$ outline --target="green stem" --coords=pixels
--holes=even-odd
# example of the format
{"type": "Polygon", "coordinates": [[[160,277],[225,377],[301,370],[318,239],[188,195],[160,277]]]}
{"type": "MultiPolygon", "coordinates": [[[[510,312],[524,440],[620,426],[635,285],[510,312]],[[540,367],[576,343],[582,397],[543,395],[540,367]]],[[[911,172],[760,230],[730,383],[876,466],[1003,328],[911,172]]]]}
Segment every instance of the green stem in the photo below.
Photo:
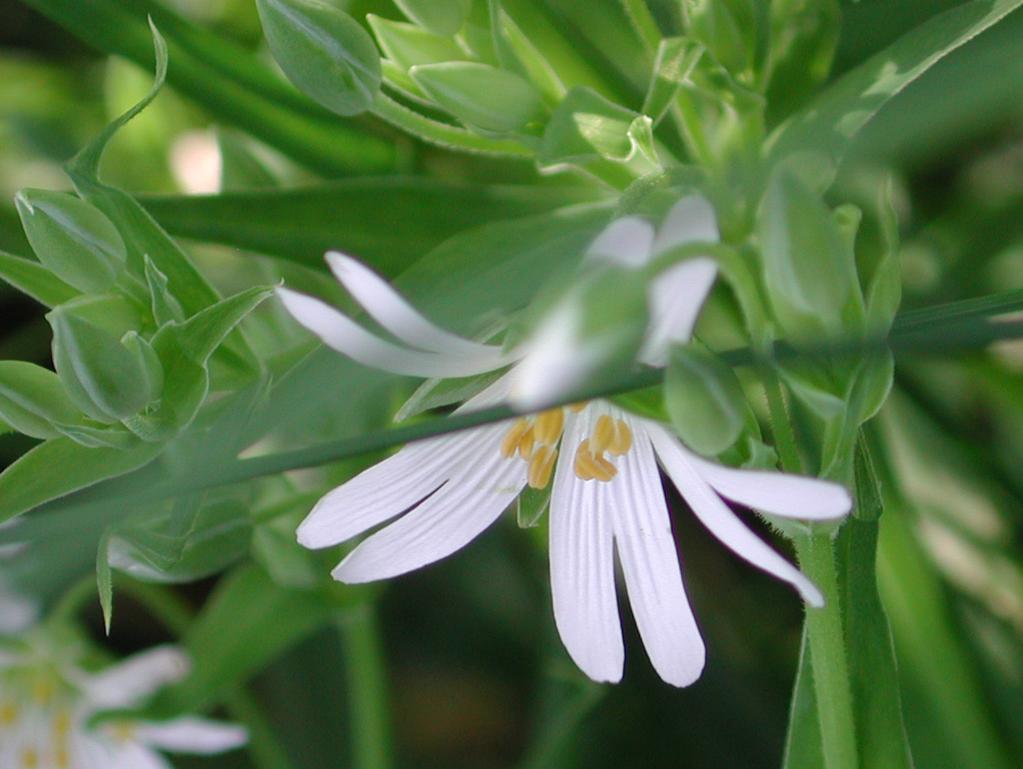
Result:
{"type": "Polygon", "coordinates": [[[765,391],[772,427],[775,445],[778,451],[782,466],[787,472],[802,473],[802,463],[795,437],[786,409],[784,398],[776,372],[772,369],[765,366],[761,368],[761,380],[765,391]]]}
{"type": "Polygon", "coordinates": [[[650,12],[645,0],[622,0],[624,8],[633,28],[642,42],[647,52],[651,54],[656,52],[662,37],[660,30],[653,16],[650,12]]]}
{"type": "Polygon", "coordinates": [[[797,553],[802,570],[824,593],[826,604],[821,608],[807,607],[806,621],[825,769],[857,769],[859,765],[848,664],[846,654],[834,549],[830,532],[821,532],[795,539],[797,553]]]}
{"type": "Polygon", "coordinates": [[[367,603],[339,612],[336,623],[342,642],[349,688],[350,719],[353,742],[353,766],[357,769],[391,769],[394,765],[385,666],[381,649],[382,645],[374,607],[367,603]]]}

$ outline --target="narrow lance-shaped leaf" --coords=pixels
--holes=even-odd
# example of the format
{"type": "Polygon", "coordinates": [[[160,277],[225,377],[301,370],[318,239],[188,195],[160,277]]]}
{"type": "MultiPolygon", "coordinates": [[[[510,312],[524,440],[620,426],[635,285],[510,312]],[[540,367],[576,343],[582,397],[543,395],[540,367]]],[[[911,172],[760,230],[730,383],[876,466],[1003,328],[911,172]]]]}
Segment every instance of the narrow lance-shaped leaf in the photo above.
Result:
{"type": "Polygon", "coordinates": [[[542,99],[533,85],[519,75],[484,64],[472,62],[448,62],[444,63],[413,66],[409,71],[412,78],[437,104],[469,127],[487,132],[506,133],[520,130],[543,117],[542,99]]]}
{"type": "Polygon", "coordinates": [[[61,432],[54,427],[54,423],[71,424],[81,420],[81,414],[68,397],[57,375],[49,370],[28,362],[20,361],[0,361],[0,417],[16,431],[29,436],[42,439],[58,437],[61,432]]]}
{"type": "Polygon", "coordinates": [[[78,290],[69,285],[53,274],[40,263],[0,251],[0,279],[49,308],[69,301],[80,295],[78,290]]]}

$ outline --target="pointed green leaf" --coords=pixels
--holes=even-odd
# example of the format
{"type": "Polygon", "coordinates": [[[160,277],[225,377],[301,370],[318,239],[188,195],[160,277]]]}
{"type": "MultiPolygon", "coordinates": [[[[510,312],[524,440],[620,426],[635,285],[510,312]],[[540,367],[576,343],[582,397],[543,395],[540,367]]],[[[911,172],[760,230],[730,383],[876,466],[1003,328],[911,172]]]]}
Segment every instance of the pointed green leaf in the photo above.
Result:
{"type": "Polygon", "coordinates": [[[257,6],[271,53],[291,82],[304,93],[329,110],[345,116],[358,114],[370,108],[380,87],[381,75],[379,55],[371,37],[356,21],[336,7],[317,0],[257,0],[257,6]]]}
{"type": "Polygon", "coordinates": [[[451,37],[438,35],[416,25],[388,20],[369,13],[367,20],[385,56],[401,68],[407,70],[413,66],[424,64],[431,64],[470,59],[468,55],[451,37]]]}
{"type": "Polygon", "coordinates": [[[113,607],[113,597],[112,574],[108,558],[109,532],[107,531],[102,535],[97,549],[96,564],[96,574],[97,590],[102,611],[105,633],[109,636],[111,626],[113,607]]]}
{"type": "Polygon", "coordinates": [[[468,14],[473,0],[394,0],[396,4],[408,18],[438,35],[451,36],[460,30],[468,14]]]}
{"type": "Polygon", "coordinates": [[[80,295],[77,290],[60,279],[39,263],[0,251],[0,278],[23,293],[48,307],[53,307],[73,299],[80,295]]]}
{"type": "Polygon", "coordinates": [[[54,427],[55,423],[74,423],[80,421],[81,414],[68,397],[57,375],[49,370],[28,362],[18,361],[0,361],[0,418],[16,431],[32,437],[44,439],[57,437],[61,432],[54,427]]]}
{"type": "Polygon", "coordinates": [[[686,80],[705,49],[695,41],[682,37],[662,38],[657,51],[652,77],[644,101],[642,112],[651,118],[655,124],[659,122],[672,104],[679,89],[686,80]]]}
{"type": "Polygon", "coordinates": [[[486,132],[505,133],[517,131],[542,118],[543,110],[540,95],[530,83],[516,74],[484,64],[472,62],[449,62],[437,64],[418,65],[408,70],[414,81],[440,106],[466,125],[486,132]]]}

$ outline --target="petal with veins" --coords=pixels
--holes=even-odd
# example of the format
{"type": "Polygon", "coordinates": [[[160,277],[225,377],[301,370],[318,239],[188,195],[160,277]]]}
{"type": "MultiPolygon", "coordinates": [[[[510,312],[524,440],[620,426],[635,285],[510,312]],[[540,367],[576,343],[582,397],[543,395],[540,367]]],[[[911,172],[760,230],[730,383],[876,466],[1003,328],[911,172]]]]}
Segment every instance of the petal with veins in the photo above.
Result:
{"type": "Polygon", "coordinates": [[[133,724],[133,734],[141,743],[170,752],[203,755],[215,754],[238,748],[247,742],[247,732],[243,727],[196,717],[183,717],[165,722],[138,722],[133,724]]]}
{"type": "Polygon", "coordinates": [[[678,556],[657,465],[649,439],[643,428],[633,428],[634,446],[619,461],[619,473],[611,482],[599,485],[598,499],[609,508],[613,522],[616,546],[623,571],[630,604],[651,663],[662,679],[676,686],[688,686],[699,678],[705,662],[705,649],[684,588],[678,556]]]}
{"type": "Polygon", "coordinates": [[[502,365],[501,347],[481,344],[462,338],[435,325],[423,316],[382,278],[369,268],[353,258],[337,252],[327,252],[326,259],[333,273],[351,295],[373,319],[403,342],[415,347],[437,353],[467,356],[493,357],[496,368],[502,365]]]}
{"type": "Polygon", "coordinates": [[[851,496],[845,487],[837,483],[817,478],[769,471],[730,468],[707,461],[682,448],[689,456],[690,461],[709,484],[724,497],[740,504],[771,514],[784,517],[808,520],[830,520],[849,514],[852,504],[851,496]]]}
{"type": "Polygon", "coordinates": [[[614,220],[600,233],[587,249],[587,260],[596,263],[608,263],[633,268],[643,266],[649,259],[654,236],[653,226],[647,221],[639,217],[630,216],[614,220]]]}
{"type": "Polygon", "coordinates": [[[588,433],[588,415],[584,412],[567,427],[562,450],[556,469],[550,507],[550,574],[554,615],[559,634],[570,656],[584,673],[595,681],[616,683],[623,676],[624,650],[614,577],[614,536],[609,511],[601,506],[598,494],[599,482],[582,480],[576,476],[573,467],[573,450],[588,433]]]}
{"type": "Polygon", "coordinates": [[[650,365],[659,366],[666,365],[670,345],[689,341],[698,316],[717,275],[717,264],[711,258],[697,257],[682,262],[667,269],[655,278],[649,289],[649,297],[651,318],[640,359],[650,365]]]}
{"type": "Polygon", "coordinates": [[[652,254],[658,255],[680,245],[692,242],[717,242],[720,238],[714,210],[706,199],[698,195],[690,195],[680,200],[670,209],[657,233],[652,246],[652,254]]]}
{"type": "Polygon", "coordinates": [[[91,705],[101,708],[124,708],[136,705],[165,685],[180,680],[188,673],[190,666],[188,658],[179,648],[172,646],[161,646],[134,655],[121,662],[94,675],[82,675],[79,683],[91,705]]]}
{"type": "Polygon", "coordinates": [[[688,455],[675,438],[659,425],[645,421],[646,428],[662,466],[680,493],[689,504],[693,512],[715,537],[741,557],[761,569],[793,585],[807,602],[814,606],[822,606],[824,601],[821,592],[800,571],[777,553],[748,528],[724,503],[700,474],[688,455]]]}
{"type": "Polygon", "coordinates": [[[401,375],[424,377],[457,377],[470,376],[492,370],[497,367],[491,355],[477,357],[444,355],[407,349],[378,338],[337,310],[318,299],[279,287],[276,292],[291,315],[326,344],[363,365],[401,375]]]}
{"type": "Polygon", "coordinates": [[[464,471],[453,476],[446,485],[417,507],[360,544],[333,572],[335,579],[349,583],[369,582],[403,574],[446,557],[466,545],[494,522],[526,484],[526,464],[515,459],[504,459],[499,452],[499,444],[508,426],[499,424],[481,430],[478,448],[468,460],[464,471]]]}

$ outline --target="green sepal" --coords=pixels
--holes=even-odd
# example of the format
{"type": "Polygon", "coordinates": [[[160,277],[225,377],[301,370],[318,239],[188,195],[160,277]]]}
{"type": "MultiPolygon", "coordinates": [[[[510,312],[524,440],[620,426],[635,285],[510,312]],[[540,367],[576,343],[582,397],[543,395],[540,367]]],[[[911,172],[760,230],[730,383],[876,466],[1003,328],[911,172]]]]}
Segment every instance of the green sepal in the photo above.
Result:
{"type": "Polygon", "coordinates": [[[456,61],[436,64],[416,65],[408,71],[416,84],[440,106],[467,126],[484,132],[501,134],[519,131],[543,117],[543,105],[540,95],[533,85],[517,74],[481,63],[456,61]]]}
{"type": "Polygon", "coordinates": [[[54,372],[31,363],[22,361],[0,361],[0,418],[16,431],[34,438],[44,439],[56,437],[62,433],[54,425],[61,423],[74,423],[81,420],[82,415],[69,398],[59,378],[54,372]]]}
{"type": "Polygon", "coordinates": [[[381,77],[380,57],[371,36],[352,17],[330,4],[316,0],[257,0],[257,8],[272,55],[291,82],[300,90],[319,104],[340,115],[349,116],[364,112],[370,108],[380,87],[381,77]]]}
{"type": "Polygon", "coordinates": [[[76,196],[61,192],[26,189],[16,194],[15,201],[26,235],[40,262],[66,283],[84,292],[103,292],[112,286],[126,262],[126,249],[123,240],[112,222],[98,209],[76,196]]]}
{"type": "Polygon", "coordinates": [[[674,429],[686,445],[700,454],[712,457],[719,454],[734,444],[743,430],[747,408],[743,390],[732,369],[717,356],[695,343],[673,350],[664,381],[665,404],[674,429]]]}

